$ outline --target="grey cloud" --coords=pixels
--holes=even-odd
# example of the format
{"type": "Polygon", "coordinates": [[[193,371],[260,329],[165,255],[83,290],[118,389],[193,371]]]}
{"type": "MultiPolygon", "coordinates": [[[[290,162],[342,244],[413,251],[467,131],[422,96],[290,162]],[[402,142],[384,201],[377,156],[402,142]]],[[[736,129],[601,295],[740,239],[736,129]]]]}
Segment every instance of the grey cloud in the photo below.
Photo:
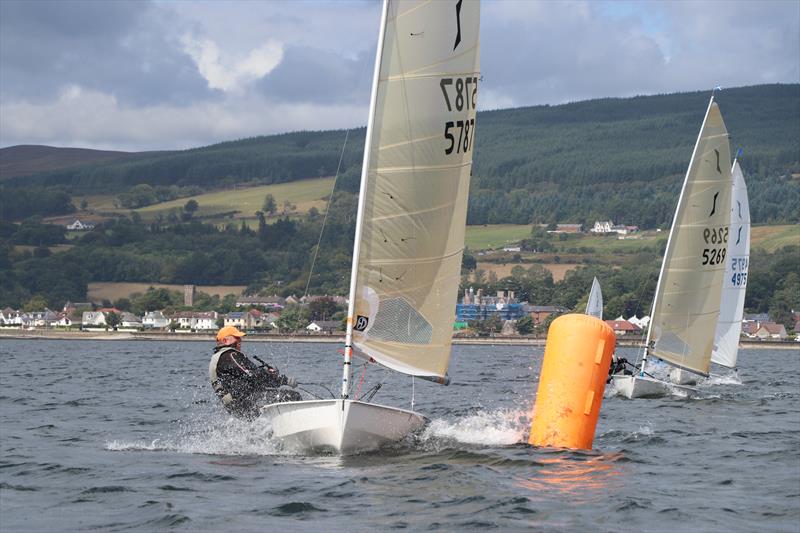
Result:
{"type": "Polygon", "coordinates": [[[305,102],[326,105],[336,105],[344,103],[368,104],[375,51],[363,52],[354,58],[347,58],[331,51],[321,50],[306,46],[290,46],[285,49],[282,63],[258,83],[258,89],[267,99],[282,102],[305,102]]]}
{"type": "Polygon", "coordinates": [[[168,102],[177,105],[185,105],[196,99],[214,98],[218,96],[211,91],[191,60],[169,36],[173,20],[169,20],[168,14],[150,2],[115,1],[111,2],[89,1],[68,2],[54,1],[21,2],[3,0],[0,4],[0,92],[4,100],[51,101],[66,86],[75,85],[113,95],[124,105],[137,106],[168,102]]]}
{"type": "Polygon", "coordinates": [[[717,84],[736,86],[773,82],[797,82],[800,61],[800,4],[793,2],[650,2],[641,4],[623,16],[610,16],[605,4],[590,2],[549,2],[533,4],[522,2],[487,2],[482,5],[482,68],[486,88],[502,101],[513,105],[552,104],[598,97],[662,93],[710,88],[717,84]]]}

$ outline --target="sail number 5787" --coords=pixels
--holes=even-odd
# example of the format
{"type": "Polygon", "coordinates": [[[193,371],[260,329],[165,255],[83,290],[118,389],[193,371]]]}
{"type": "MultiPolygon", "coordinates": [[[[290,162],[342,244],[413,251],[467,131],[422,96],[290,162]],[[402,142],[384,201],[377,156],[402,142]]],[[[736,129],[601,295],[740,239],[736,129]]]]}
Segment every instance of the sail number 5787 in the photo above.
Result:
{"type": "MultiPolygon", "coordinates": [[[[444,78],[440,80],[440,86],[447,112],[456,112],[474,110],[476,105],[478,77],[465,77],[463,78],[444,78]]],[[[466,153],[471,150],[474,134],[475,118],[465,118],[461,120],[448,121],[444,123],[445,154],[449,155],[453,153],[466,153]]]]}

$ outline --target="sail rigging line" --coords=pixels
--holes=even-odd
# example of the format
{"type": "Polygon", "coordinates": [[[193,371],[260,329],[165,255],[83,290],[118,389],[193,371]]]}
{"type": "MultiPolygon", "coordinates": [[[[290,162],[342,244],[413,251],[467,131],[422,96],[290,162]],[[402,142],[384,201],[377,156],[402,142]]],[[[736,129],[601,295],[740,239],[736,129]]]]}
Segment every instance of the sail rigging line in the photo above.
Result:
{"type": "Polygon", "coordinates": [[[368,361],[365,361],[363,365],[362,366],[362,370],[359,382],[353,397],[357,400],[361,389],[364,382],[368,361]]]}
{"type": "MultiPolygon", "coordinates": [[[[304,296],[307,296],[316,261],[321,243],[321,241],[329,213],[331,209],[333,196],[340,173],[344,155],[349,137],[350,132],[354,128],[348,128],[346,132],[337,166],[331,191],[323,219],[318,239],[304,292],[304,296]]],[[[367,64],[365,61],[360,71],[356,86],[360,86],[367,64]]]]}
{"type": "MultiPolygon", "coordinates": [[[[634,311],[634,316],[636,316],[641,306],[644,291],[646,290],[648,282],[651,278],[651,274],[645,274],[645,279],[641,286],[639,296],[637,299],[637,305],[634,311]]],[[[643,344],[637,354],[636,365],[638,365],[646,349],[646,344],[643,344]]],[[[650,321],[648,321],[648,330],[650,326],[650,321]]],[[[650,318],[652,321],[652,316],[650,318]]]]}
{"type": "Polygon", "coordinates": [[[349,136],[350,130],[349,128],[346,133],[342,148],[338,162],[333,184],[332,186],[319,235],[317,245],[316,245],[304,292],[304,296],[308,296],[308,291],[313,273],[321,242],[327,219],[332,206],[333,195],[335,191],[335,187],[340,173],[341,167],[349,136]]]}

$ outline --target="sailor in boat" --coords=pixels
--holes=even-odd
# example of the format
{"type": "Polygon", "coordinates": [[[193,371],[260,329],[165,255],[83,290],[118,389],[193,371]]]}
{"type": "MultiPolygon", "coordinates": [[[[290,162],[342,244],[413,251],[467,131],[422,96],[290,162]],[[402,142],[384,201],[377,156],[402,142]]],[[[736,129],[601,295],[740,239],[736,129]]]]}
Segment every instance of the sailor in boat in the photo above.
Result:
{"type": "Polygon", "coordinates": [[[279,374],[278,369],[267,364],[255,357],[261,364],[256,364],[241,351],[241,341],[245,334],[232,326],[227,326],[220,329],[216,337],[216,343],[209,367],[209,371],[212,387],[228,412],[235,416],[248,419],[257,417],[261,406],[273,403],[288,401],[299,401],[303,398],[298,392],[281,388],[282,386],[297,387],[297,379],[279,374]]]}
{"type": "Polygon", "coordinates": [[[633,375],[632,369],[636,369],[634,365],[629,362],[626,358],[619,357],[615,354],[613,354],[608,376],[607,383],[611,382],[614,375],[633,375]]]}

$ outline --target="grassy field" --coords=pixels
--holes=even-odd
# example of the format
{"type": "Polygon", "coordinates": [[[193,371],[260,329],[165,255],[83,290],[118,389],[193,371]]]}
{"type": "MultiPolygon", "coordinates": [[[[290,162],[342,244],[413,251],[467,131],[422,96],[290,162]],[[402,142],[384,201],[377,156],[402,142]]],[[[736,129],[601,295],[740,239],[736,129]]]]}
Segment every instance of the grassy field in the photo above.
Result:
{"type": "Polygon", "coordinates": [[[772,252],[785,246],[794,245],[800,245],[800,226],[794,225],[777,225],[775,226],[753,226],[751,229],[751,248],[760,248],[772,252]]]}
{"type": "MultiPolygon", "coordinates": [[[[488,275],[489,272],[494,272],[498,279],[510,276],[513,267],[520,266],[526,269],[531,267],[532,263],[511,263],[501,264],[485,262],[477,262],[477,268],[484,271],[488,275]]],[[[563,279],[567,272],[581,266],[580,264],[566,263],[541,263],[540,265],[550,271],[553,276],[553,281],[559,281],[563,279]]]]}
{"type": "MultiPolygon", "coordinates": [[[[147,283],[103,282],[93,282],[88,284],[88,297],[90,301],[98,302],[104,299],[112,301],[125,297],[126,298],[132,294],[137,292],[141,293],[146,292],[149,287],[160,288],[164,288],[172,290],[183,291],[183,285],[147,283]]],[[[233,294],[240,295],[246,286],[203,286],[197,285],[196,291],[218,296],[222,297],[228,294],[233,294]]]]}
{"type": "Polygon", "coordinates": [[[518,243],[521,240],[531,235],[532,225],[505,225],[491,225],[469,226],[466,229],[465,244],[471,250],[480,250],[501,248],[501,247],[518,243]]]}
{"type": "MultiPolygon", "coordinates": [[[[658,245],[659,241],[666,240],[668,232],[643,231],[620,239],[616,236],[598,236],[590,234],[570,235],[563,241],[557,239],[553,242],[560,251],[572,248],[590,247],[598,254],[621,253],[634,253],[644,247],[658,245]]],[[[530,235],[531,225],[486,225],[482,226],[467,226],[466,244],[471,250],[475,251],[501,248],[510,244],[515,244],[530,235]]],[[[771,252],[788,245],[800,245],[800,226],[794,225],[752,226],[751,239],[751,247],[764,249],[771,252]]]]}
{"type": "MultiPolygon", "coordinates": [[[[563,241],[556,239],[553,243],[560,249],[591,247],[598,253],[627,253],[634,252],[645,246],[656,244],[659,239],[666,239],[666,232],[647,231],[628,236],[624,239],[620,239],[616,236],[599,236],[591,234],[571,234],[563,241]]],[[[532,225],[483,225],[481,226],[468,226],[466,233],[466,245],[472,250],[498,249],[508,245],[515,244],[531,235],[532,225]]]]}
{"type": "MultiPolygon", "coordinates": [[[[288,201],[295,206],[293,213],[307,213],[313,206],[323,212],[333,184],[333,177],[326,177],[278,184],[218,191],[147,206],[136,210],[145,221],[152,220],[160,214],[165,216],[173,209],[179,210],[191,199],[196,200],[200,206],[194,216],[211,216],[218,213],[240,211],[236,218],[255,218],[255,212],[261,209],[267,194],[272,194],[276,201],[279,213],[282,209],[284,202],[288,201]]],[[[85,197],[90,211],[112,213],[129,213],[131,209],[120,209],[113,207],[114,195],[97,195],[99,196],[77,197],[73,198],[73,203],[78,206],[85,197]]]]}

